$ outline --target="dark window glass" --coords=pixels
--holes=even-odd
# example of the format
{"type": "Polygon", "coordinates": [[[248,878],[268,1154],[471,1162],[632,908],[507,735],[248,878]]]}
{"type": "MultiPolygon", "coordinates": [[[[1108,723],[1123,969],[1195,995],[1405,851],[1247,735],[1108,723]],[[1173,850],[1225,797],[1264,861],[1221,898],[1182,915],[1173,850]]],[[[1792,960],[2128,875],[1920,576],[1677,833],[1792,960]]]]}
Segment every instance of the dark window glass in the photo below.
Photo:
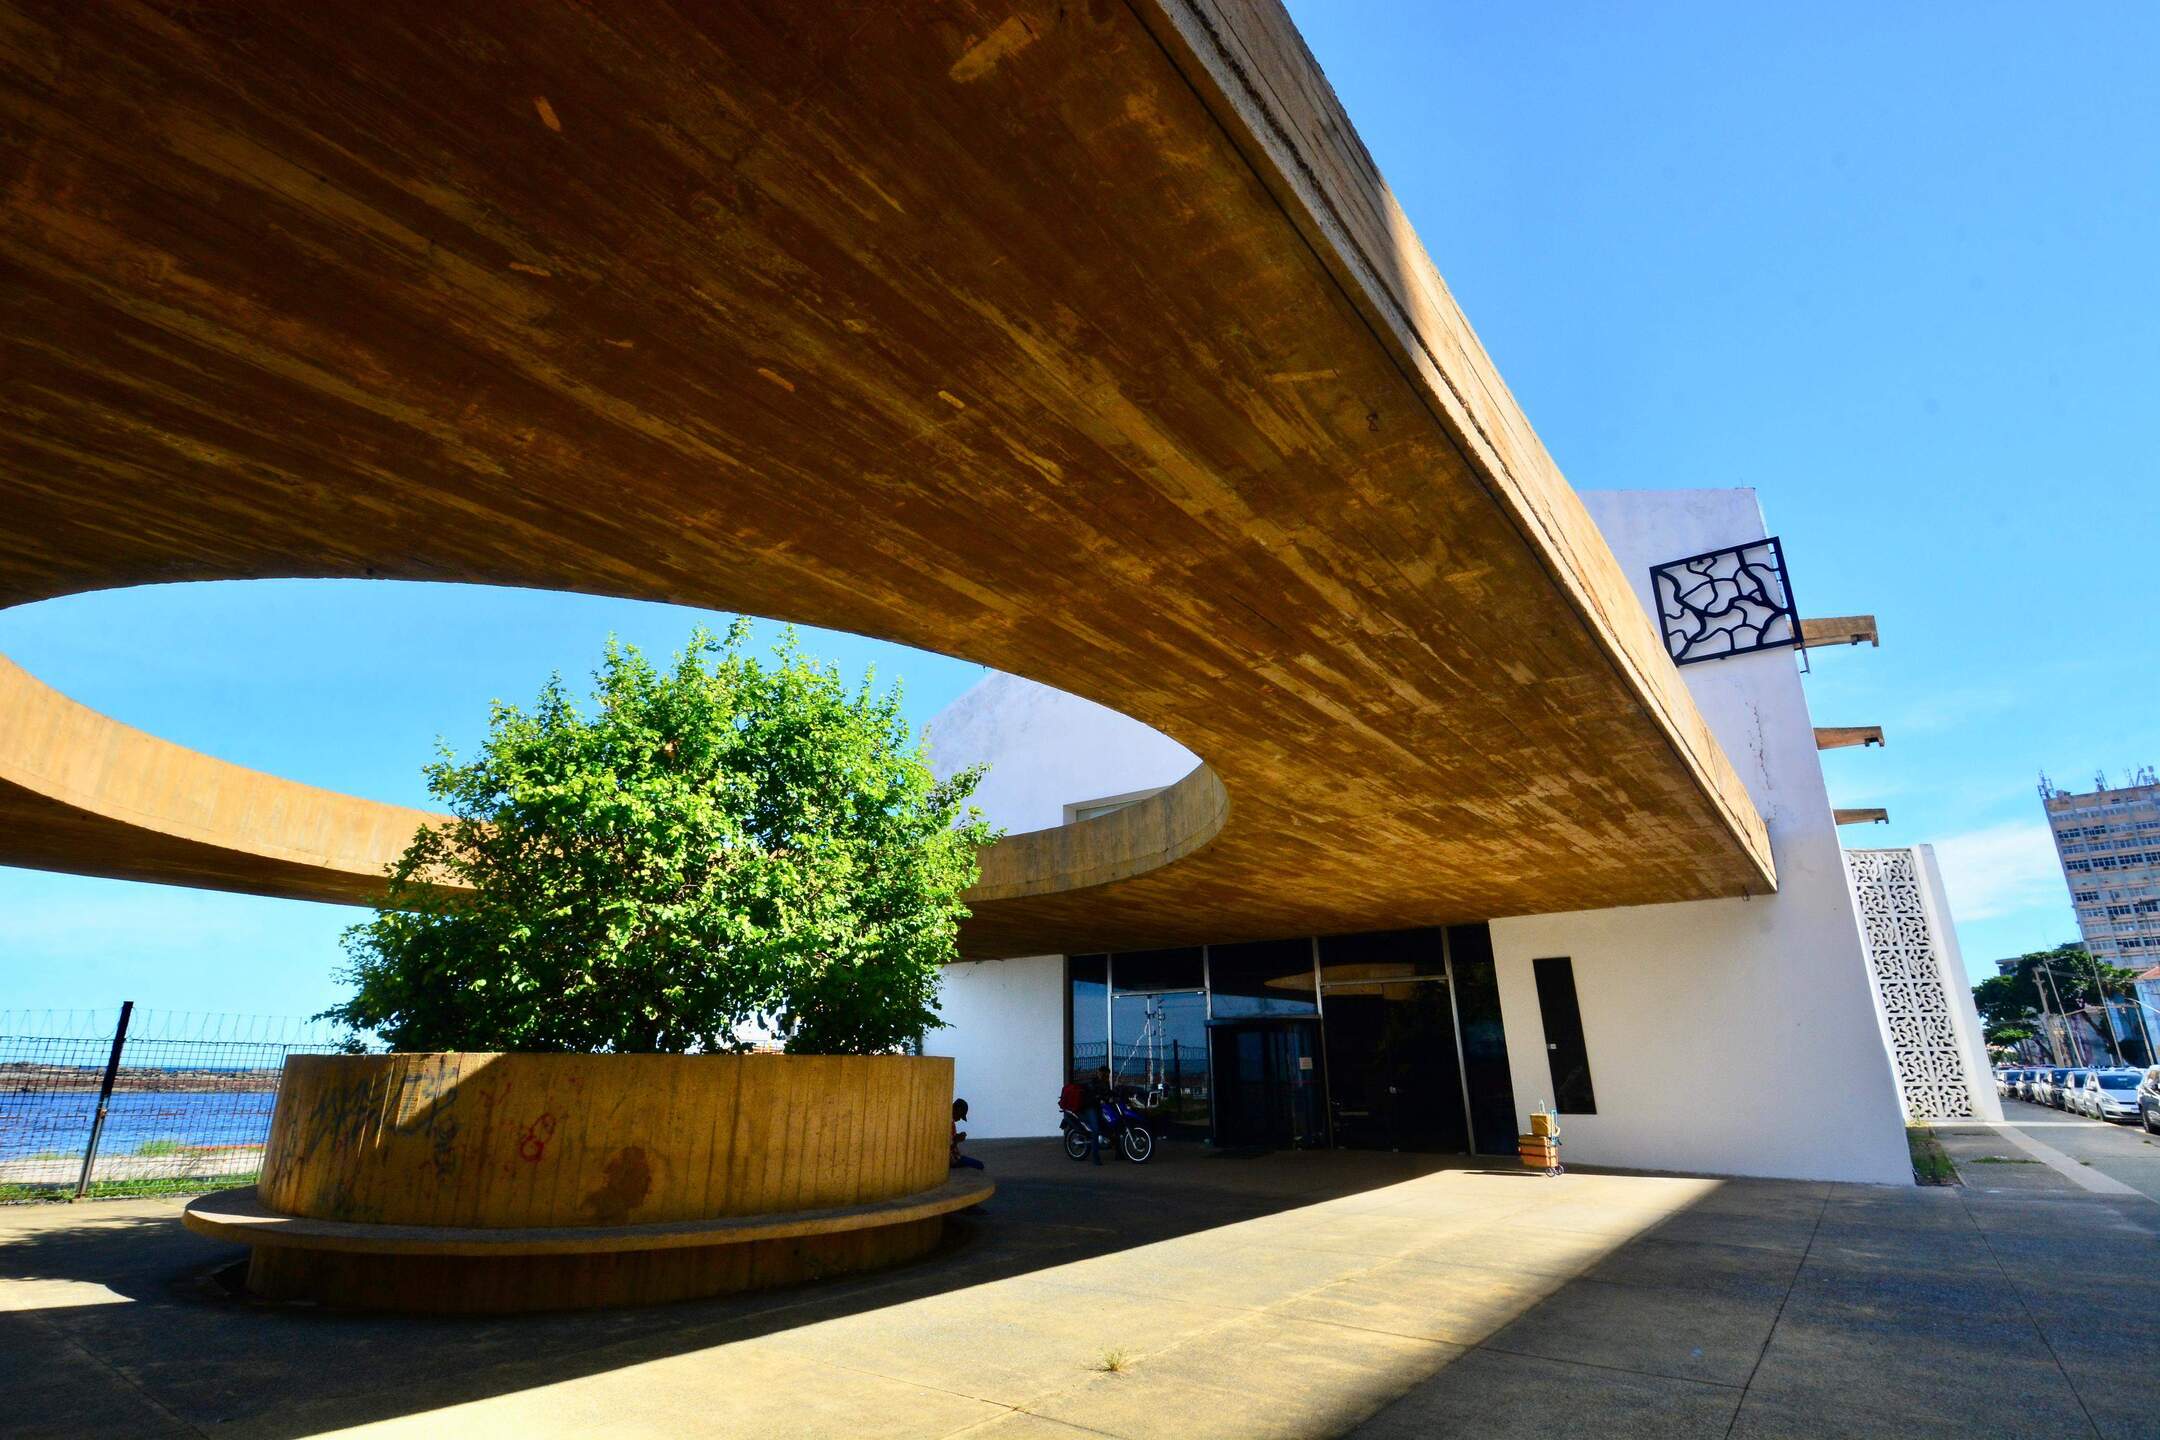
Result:
{"type": "Polygon", "coordinates": [[[1071,956],[1067,962],[1070,981],[1070,1023],[1068,1075],[1078,1081],[1106,1066],[1108,1058],[1106,957],[1102,955],[1071,956]]]}
{"type": "Polygon", "coordinates": [[[1369,982],[1422,977],[1438,977],[1446,974],[1442,934],[1437,928],[1322,937],[1318,945],[1322,983],[1369,982]]]}
{"type": "Polygon", "coordinates": [[[1211,1025],[1216,1144],[1302,1147],[1326,1142],[1319,1105],[1321,1090],[1316,1053],[1318,1027],[1310,1017],[1264,1016],[1211,1025]]]}
{"type": "Polygon", "coordinates": [[[1594,1094],[1571,957],[1536,958],[1533,965],[1537,993],[1542,1016],[1555,1106],[1560,1113],[1596,1114],[1594,1094]]]}
{"type": "Polygon", "coordinates": [[[1312,1014],[1315,1010],[1311,941],[1300,939],[1208,947],[1208,972],[1215,1019],[1274,1014],[1312,1014]]]}
{"type": "Polygon", "coordinates": [[[1511,1154],[1517,1149],[1517,1119],[1496,973],[1488,926],[1480,923],[1449,927],[1447,933],[1465,1076],[1468,1086],[1474,1151],[1486,1154],[1511,1154]]]}
{"type": "Polygon", "coordinates": [[[1435,980],[1331,986],[1327,991],[1323,1025],[1327,1079],[1335,1143],[1346,1147],[1460,1152],[1467,1148],[1463,1099],[1448,986],[1435,980]]]}
{"type": "Polygon", "coordinates": [[[1117,993],[1125,994],[1181,990],[1199,991],[1203,986],[1203,966],[1201,950],[1197,947],[1118,953],[1111,957],[1111,979],[1117,993]]]}

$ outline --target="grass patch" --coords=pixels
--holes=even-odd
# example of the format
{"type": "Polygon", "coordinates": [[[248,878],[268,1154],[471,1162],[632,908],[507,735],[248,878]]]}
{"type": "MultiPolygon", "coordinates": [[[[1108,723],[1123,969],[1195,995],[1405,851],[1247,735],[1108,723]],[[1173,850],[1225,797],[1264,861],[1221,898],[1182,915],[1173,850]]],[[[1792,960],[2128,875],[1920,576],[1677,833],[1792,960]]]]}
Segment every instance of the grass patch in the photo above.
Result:
{"type": "Polygon", "coordinates": [[[1126,1370],[1131,1363],[1128,1353],[1120,1349],[1111,1349],[1103,1352],[1096,1368],[1103,1373],[1120,1373],[1126,1370]]]}
{"type": "Polygon", "coordinates": [[[1959,1183],[1958,1173],[1947,1152],[1927,1126],[1907,1126],[1909,1152],[1916,1183],[1923,1185],[1955,1185],[1959,1183]]]}
{"type": "MultiPolygon", "coordinates": [[[[109,1199],[193,1195],[251,1184],[258,1179],[257,1171],[231,1175],[163,1177],[94,1181],[86,1193],[86,1199],[109,1199]]],[[[74,1197],[74,1182],[61,1184],[40,1184],[0,1183],[0,1204],[67,1202],[74,1197]]]]}
{"type": "Polygon", "coordinates": [[[132,1152],[135,1157],[163,1157],[181,1154],[185,1147],[178,1140],[168,1139],[154,1139],[141,1142],[132,1152]]]}
{"type": "Polygon", "coordinates": [[[1976,1158],[1969,1163],[1982,1164],[2017,1164],[2030,1165],[2042,1163],[2034,1159],[2027,1157],[2020,1157],[1989,1155],[1976,1158]]]}

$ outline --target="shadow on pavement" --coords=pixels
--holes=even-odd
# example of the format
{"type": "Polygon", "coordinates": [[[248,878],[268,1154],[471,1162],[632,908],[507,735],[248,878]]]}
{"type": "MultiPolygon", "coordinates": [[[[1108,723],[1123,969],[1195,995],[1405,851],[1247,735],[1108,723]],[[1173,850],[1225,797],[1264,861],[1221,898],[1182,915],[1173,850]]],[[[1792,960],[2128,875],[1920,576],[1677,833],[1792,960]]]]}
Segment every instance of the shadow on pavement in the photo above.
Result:
{"type": "Polygon", "coordinates": [[[240,1253],[182,1232],[176,1207],[88,1206],[11,1225],[0,1271],[0,1381],[21,1435],[204,1433],[291,1437],[377,1421],[429,1431],[811,1435],[1370,1435],[1519,1435],[2150,1434],[2160,1311],[2160,1207],[2102,1203],[2103,1198],[1585,1173],[1549,1180],[1462,1159],[1334,1152],[1217,1159],[1192,1146],[1164,1146],[1149,1167],[1072,1165],[1049,1140],[979,1144],[1001,1191],[925,1262],[822,1285],[642,1310],[478,1320],[360,1316],[226,1298],[204,1278],[240,1253]],[[2093,1309],[2119,1319],[2096,1345],[2093,1309]]]}

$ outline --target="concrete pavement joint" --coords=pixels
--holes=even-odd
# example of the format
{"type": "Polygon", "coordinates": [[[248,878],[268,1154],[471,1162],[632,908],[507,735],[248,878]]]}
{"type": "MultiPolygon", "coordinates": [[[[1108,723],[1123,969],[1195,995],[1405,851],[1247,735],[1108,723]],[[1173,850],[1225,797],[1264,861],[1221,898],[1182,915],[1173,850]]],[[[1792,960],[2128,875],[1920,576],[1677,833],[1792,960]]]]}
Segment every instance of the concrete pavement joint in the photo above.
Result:
{"type": "MultiPolygon", "coordinates": [[[[2022,1287],[1996,1252],[1990,1235],[1978,1222],[1967,1206],[1967,1214],[2009,1290],[2061,1376],[2095,1436],[2103,1434],[2075,1380],[2064,1365],[2044,1327],[2040,1324],[2029,1303],[2022,1287]]],[[[1959,1203],[1965,1204],[1962,1195],[1959,1203]]]]}
{"type": "Polygon", "coordinates": [[[1537,1361],[1544,1364],[1576,1367],[1623,1375],[1703,1386],[1734,1392],[1738,1396],[1744,1396],[1744,1386],[1697,1376],[1685,1376],[1663,1371],[1632,1367],[1571,1357],[1560,1357],[1540,1352],[1515,1349],[1486,1342],[1464,1347],[1466,1351],[1473,1350],[1537,1361]]]}
{"type": "Polygon", "coordinates": [[[988,1426],[1003,1423],[1015,1414],[1024,1415],[1048,1425],[1072,1430],[1078,1433],[1107,1437],[1107,1440],[1130,1440],[1116,1432],[1102,1429],[1083,1423],[1042,1414],[1023,1405],[1009,1408],[1005,1414],[985,1417],[980,1420],[970,1422],[959,1430],[948,1433],[947,1440],[966,1435],[988,1426]]]}
{"type": "Polygon", "coordinates": [[[1826,1193],[1823,1198],[1807,1243],[1780,1299],[1777,1311],[1745,1381],[1740,1388],[1740,1396],[1726,1430],[1728,1440],[1736,1426],[1750,1390],[1772,1343],[1800,1276],[1806,1266],[1830,1206],[1830,1196],[1826,1193]]]}
{"type": "Polygon", "coordinates": [[[82,1343],[76,1336],[65,1332],[38,1316],[31,1316],[33,1323],[108,1373],[174,1426],[190,1434],[207,1437],[207,1432],[187,1421],[153,1396],[124,1371],[103,1356],[82,1343]]]}

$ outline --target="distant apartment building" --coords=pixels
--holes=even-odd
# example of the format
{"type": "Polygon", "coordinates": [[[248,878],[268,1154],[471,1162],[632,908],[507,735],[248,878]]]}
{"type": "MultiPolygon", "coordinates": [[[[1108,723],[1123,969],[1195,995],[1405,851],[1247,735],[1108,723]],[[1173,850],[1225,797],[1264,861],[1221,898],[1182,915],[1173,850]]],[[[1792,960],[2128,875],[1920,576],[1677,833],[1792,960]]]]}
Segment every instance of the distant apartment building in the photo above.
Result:
{"type": "Polygon", "coordinates": [[[2040,790],[2085,947],[2102,962],[2141,971],[2160,961],[2160,777],[2148,766],[2134,774],[2127,785],[2111,788],[2101,774],[2092,793],[2073,793],[2056,787],[2043,776],[2040,790]]]}
{"type": "MultiPolygon", "coordinates": [[[[1994,967],[1998,976],[2005,976],[2015,974],[2026,959],[2026,954],[2022,954],[2000,958],[1993,962],[1994,967]]],[[[2049,948],[2060,949],[2069,946],[2081,946],[2085,943],[2081,937],[2076,937],[2049,948]]]]}

